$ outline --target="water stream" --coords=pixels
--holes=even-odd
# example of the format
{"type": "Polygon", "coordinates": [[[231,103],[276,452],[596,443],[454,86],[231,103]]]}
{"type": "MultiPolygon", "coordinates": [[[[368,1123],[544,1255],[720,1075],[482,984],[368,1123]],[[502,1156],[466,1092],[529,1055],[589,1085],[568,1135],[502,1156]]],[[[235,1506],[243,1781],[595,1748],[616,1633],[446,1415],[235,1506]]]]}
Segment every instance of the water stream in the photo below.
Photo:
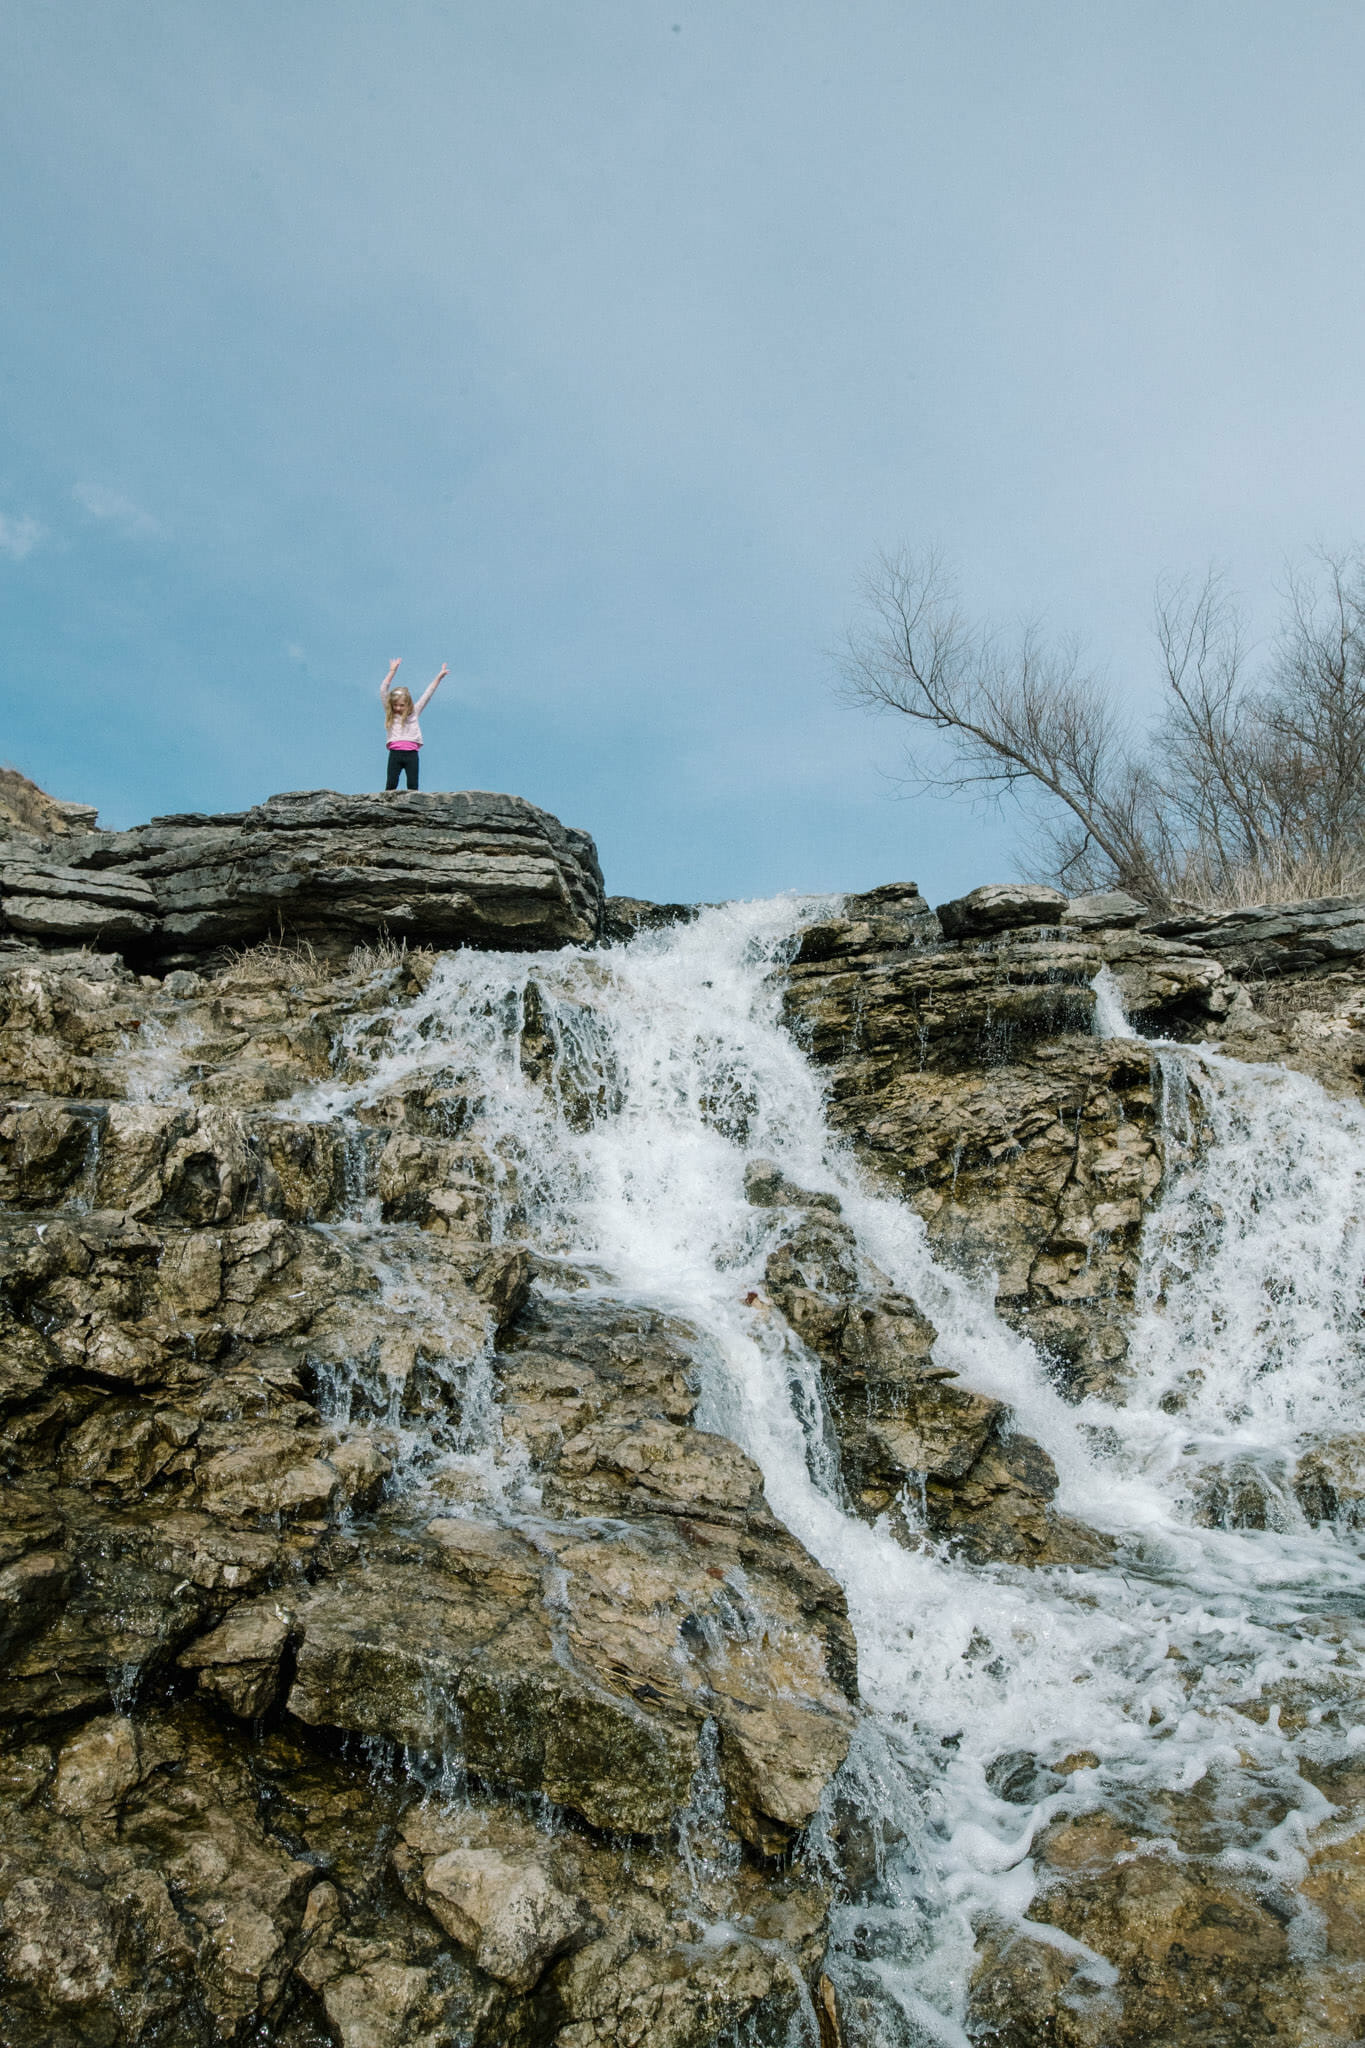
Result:
{"type": "MultiPolygon", "coordinates": [[[[1126,1810],[1231,1769],[1274,1791],[1228,1821],[1225,1861],[1290,1898],[1291,1939],[1310,1956],[1317,1930],[1291,1899],[1308,1832],[1328,1806],[1297,1768],[1305,1748],[1365,1744],[1359,1677],[1365,1575],[1358,1536],[1306,1523],[1288,1481],[1304,1437],[1351,1427],[1359,1411],[1365,1266],[1365,1113],[1280,1070],[1244,1067],[1205,1050],[1157,1046],[1172,1166],[1146,1230],[1128,1397],[1067,1405],[1030,1346],[996,1319],[988,1292],[936,1264],[912,1210],[872,1191],[825,1123],[821,1078],[780,1023],[779,966],[813,906],[790,899],[708,909],[694,923],[601,952],[443,955],[422,995],[391,1012],[383,1035],[364,1017],[347,1052],[364,1072],[288,1104],[287,1114],[352,1122],[365,1105],[429,1079],[502,1163],[496,1227],[579,1269],[596,1295],[682,1315],[700,1334],[701,1425],[732,1436],[758,1461],[773,1509],[845,1587],[858,1640],[864,1719],[811,1846],[851,1807],[864,1820],[878,1881],[836,1909],[831,1973],[879,2046],[967,2042],[962,2023],[977,1920],[1025,1915],[1036,1884],[1030,1844],[1057,1813],[1107,1800],[1126,1810]],[[1113,1565],[1088,1570],[970,1567],[929,1546],[913,1551],[846,1510],[830,1450],[817,1363],[761,1301],[764,1262],[785,1220],[745,1199],[744,1168],[755,1157],[773,1158],[800,1187],[836,1192],[866,1260],[918,1303],[940,1331],[937,1355],[971,1387],[1003,1398],[1058,1464],[1061,1506],[1118,1539],[1113,1565]],[[987,1769],[1005,1752],[1099,1759],[1059,1780],[1043,1771],[1032,1799],[997,1797],[987,1769]],[[1218,1472],[1263,1502],[1265,1527],[1203,1526],[1218,1472]],[[1295,1686],[1312,1702],[1288,1733],[1273,1706],[1257,1722],[1238,1707],[1295,1686]]],[[[484,1436],[449,1453],[482,1464],[491,1501],[510,1497],[494,1407],[486,1397],[470,1410],[484,1436]]],[[[1114,1978],[1106,1962],[1076,1951],[1098,1998],[1114,1978]]],[[[1126,1030],[1111,989],[1101,989],[1101,1027],[1126,1030]]]]}

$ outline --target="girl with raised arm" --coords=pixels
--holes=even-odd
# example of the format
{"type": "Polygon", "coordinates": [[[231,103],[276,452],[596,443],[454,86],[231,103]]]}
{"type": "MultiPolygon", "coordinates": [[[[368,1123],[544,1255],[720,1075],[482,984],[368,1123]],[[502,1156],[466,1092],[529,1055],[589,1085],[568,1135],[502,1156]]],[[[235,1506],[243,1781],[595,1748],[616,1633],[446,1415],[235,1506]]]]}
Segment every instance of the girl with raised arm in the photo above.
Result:
{"type": "Polygon", "coordinates": [[[419,788],[419,755],[423,744],[419,716],[449,671],[445,664],[415,705],[406,687],[392,687],[402,658],[393,658],[379,692],[385,709],[388,761],[386,791],[392,792],[398,790],[400,773],[406,776],[406,790],[415,791],[419,788]]]}

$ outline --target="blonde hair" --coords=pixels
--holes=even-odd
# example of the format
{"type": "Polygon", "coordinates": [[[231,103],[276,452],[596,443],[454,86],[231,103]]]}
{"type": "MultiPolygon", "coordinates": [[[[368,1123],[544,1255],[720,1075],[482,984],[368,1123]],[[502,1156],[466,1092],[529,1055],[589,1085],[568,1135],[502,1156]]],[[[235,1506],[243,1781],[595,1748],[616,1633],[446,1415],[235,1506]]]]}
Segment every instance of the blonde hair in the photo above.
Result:
{"type": "Polygon", "coordinates": [[[398,686],[389,692],[386,699],[385,712],[386,729],[390,731],[397,720],[413,715],[414,706],[410,692],[403,686],[398,686]],[[399,699],[404,701],[400,710],[399,699]]]}

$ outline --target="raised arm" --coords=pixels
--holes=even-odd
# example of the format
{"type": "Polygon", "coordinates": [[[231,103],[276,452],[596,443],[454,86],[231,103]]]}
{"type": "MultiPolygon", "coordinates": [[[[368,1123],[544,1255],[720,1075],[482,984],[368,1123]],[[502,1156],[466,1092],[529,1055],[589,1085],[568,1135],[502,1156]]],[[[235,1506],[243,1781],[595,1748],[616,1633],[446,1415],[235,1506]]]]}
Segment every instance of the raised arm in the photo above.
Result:
{"type": "Polygon", "coordinates": [[[444,664],[427,689],[419,699],[415,707],[415,714],[419,716],[422,710],[430,700],[442,681],[448,673],[448,665],[444,664]]]}
{"type": "Polygon", "coordinates": [[[379,691],[381,699],[385,699],[401,663],[401,658],[392,658],[387,674],[380,686],[379,691]]]}

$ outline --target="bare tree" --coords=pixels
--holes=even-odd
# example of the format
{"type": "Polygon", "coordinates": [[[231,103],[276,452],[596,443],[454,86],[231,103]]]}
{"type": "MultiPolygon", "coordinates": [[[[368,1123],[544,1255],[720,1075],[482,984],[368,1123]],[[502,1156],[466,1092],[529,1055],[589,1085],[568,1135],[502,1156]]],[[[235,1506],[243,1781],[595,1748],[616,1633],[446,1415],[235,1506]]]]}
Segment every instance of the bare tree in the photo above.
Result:
{"type": "Polygon", "coordinates": [[[939,554],[879,556],[863,583],[867,618],[849,637],[843,671],[847,694],[857,704],[901,713],[950,740],[949,764],[935,766],[921,753],[911,758],[920,785],[986,796],[1043,792],[1056,823],[1042,822],[1059,873],[1089,882],[1097,863],[1126,885],[1154,891],[1150,781],[1110,692],[1082,669],[1074,642],[1049,646],[1036,627],[1026,627],[1012,640],[966,622],[939,554]]]}
{"type": "Polygon", "coordinates": [[[1109,687],[1083,669],[1073,642],[1048,643],[1035,626],[1010,639],[966,620],[939,555],[879,557],[864,582],[864,618],[849,640],[843,671],[847,694],[857,704],[900,713],[947,739],[947,764],[911,754],[920,785],[982,795],[1031,795],[1033,817],[1053,874],[1069,885],[1118,884],[1160,906],[1183,901],[1245,900],[1365,885],[1365,569],[1350,557],[1320,556],[1323,579],[1291,578],[1284,627],[1260,681],[1250,678],[1243,622],[1221,576],[1159,586],[1154,616],[1164,698],[1147,730],[1134,733],[1109,687]]]}

